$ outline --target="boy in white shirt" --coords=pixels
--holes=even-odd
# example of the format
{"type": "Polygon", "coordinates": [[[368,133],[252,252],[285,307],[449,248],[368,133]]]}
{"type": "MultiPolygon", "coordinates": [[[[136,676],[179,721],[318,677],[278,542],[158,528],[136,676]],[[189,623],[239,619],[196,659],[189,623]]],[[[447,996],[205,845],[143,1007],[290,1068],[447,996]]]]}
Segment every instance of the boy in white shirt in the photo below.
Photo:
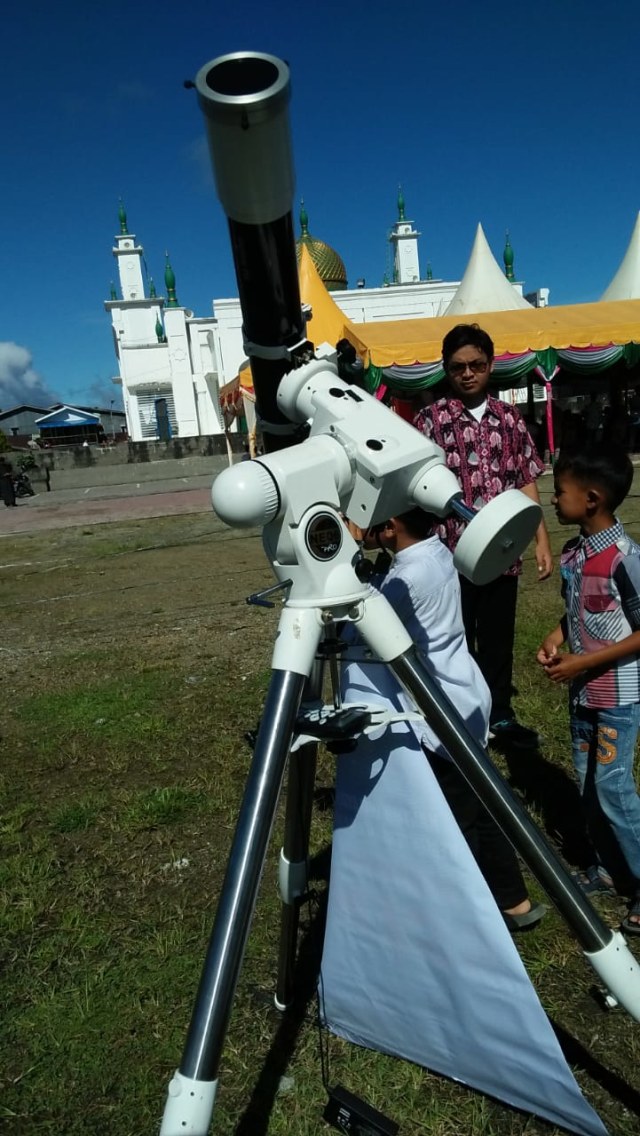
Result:
{"type": "MultiPolygon", "coordinates": [[[[436,520],[418,507],[368,531],[363,539],[366,548],[380,547],[394,554],[393,563],[385,576],[374,582],[399,616],[419,651],[426,668],[455,707],[472,735],[485,747],[487,741],[491,698],[486,682],[468,649],[462,617],[459,579],[450,552],[437,536],[431,535],[436,520]]],[[[486,880],[510,930],[514,932],[534,927],[546,912],[542,905],[531,904],[514,849],[452,762],[438,737],[426,722],[413,725],[451,810],[486,880]]],[[[410,699],[396,687],[392,697],[406,709],[415,709],[410,699]]]]}

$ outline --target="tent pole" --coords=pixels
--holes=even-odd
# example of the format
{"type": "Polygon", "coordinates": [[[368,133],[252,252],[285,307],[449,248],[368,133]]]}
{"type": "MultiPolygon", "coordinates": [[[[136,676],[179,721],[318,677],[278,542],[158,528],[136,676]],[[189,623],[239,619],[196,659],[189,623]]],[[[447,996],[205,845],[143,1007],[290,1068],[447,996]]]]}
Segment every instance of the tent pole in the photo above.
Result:
{"type": "Polygon", "coordinates": [[[553,405],[552,382],[560,369],[556,364],[551,375],[547,375],[541,366],[537,366],[533,369],[540,376],[544,383],[546,394],[546,420],[550,465],[554,467],[555,443],[553,421],[553,405]]]}
{"type": "Polygon", "coordinates": [[[227,454],[229,466],[233,465],[233,453],[231,445],[229,428],[225,426],[225,430],[224,432],[227,454]]]}
{"type": "Polygon", "coordinates": [[[554,463],[555,445],[553,422],[553,406],[552,383],[548,380],[545,384],[547,397],[546,408],[547,433],[549,453],[549,459],[552,467],[554,463]]]}

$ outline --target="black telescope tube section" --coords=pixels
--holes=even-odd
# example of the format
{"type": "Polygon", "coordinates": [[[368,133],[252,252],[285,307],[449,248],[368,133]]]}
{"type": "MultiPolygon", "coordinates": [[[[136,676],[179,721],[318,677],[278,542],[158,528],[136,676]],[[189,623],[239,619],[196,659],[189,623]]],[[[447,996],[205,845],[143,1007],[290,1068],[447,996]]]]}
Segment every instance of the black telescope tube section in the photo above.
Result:
{"type": "Polygon", "coordinates": [[[245,333],[249,341],[268,347],[293,346],[299,341],[304,329],[302,317],[292,216],[288,215],[276,221],[259,225],[251,225],[229,220],[230,235],[244,324],[245,333]]]}
{"type": "MultiPolygon", "coordinates": [[[[291,213],[275,221],[258,225],[246,224],[229,219],[228,223],[243,320],[244,335],[248,343],[275,349],[293,347],[305,339],[305,328],[302,314],[292,216],[291,213]]],[[[266,359],[257,354],[249,354],[258,416],[265,423],[284,424],[288,422],[277,405],[277,391],[280,380],[291,368],[291,362],[285,358],[266,359]]],[[[283,448],[291,443],[291,435],[271,433],[265,424],[263,434],[266,452],[283,448]]]]}

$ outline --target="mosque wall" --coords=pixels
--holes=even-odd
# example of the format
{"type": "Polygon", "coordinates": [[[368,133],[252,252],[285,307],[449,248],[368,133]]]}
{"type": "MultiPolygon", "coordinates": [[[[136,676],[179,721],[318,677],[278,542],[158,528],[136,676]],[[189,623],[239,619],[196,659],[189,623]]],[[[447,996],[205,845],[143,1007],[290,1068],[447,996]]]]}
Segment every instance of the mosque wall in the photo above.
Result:
{"type": "MultiPolygon", "coordinates": [[[[121,383],[130,441],[147,443],[166,434],[168,420],[171,437],[181,439],[221,435],[225,429],[219,405],[219,389],[235,378],[246,359],[242,336],[242,316],[239,298],[215,298],[211,317],[197,318],[177,302],[175,278],[167,257],[165,276],[168,297],[145,296],[145,282],[141,271],[143,250],[126,231],[126,217],[121,206],[121,231],[113,251],[118,263],[123,299],[117,301],[112,287],[112,299],[104,303],[111,316],[119,375],[113,382],[121,383]]],[[[394,228],[397,283],[382,287],[332,291],[333,299],[348,319],[356,323],[436,317],[443,315],[460,286],[458,281],[412,279],[419,274],[418,234],[404,218],[404,203],[399,200],[399,219],[394,228]]],[[[346,284],[346,272],[339,256],[328,246],[311,238],[306,227],[306,214],[300,214],[304,237],[317,249],[321,249],[330,278],[346,284]]],[[[313,341],[313,321],[308,330],[313,341]]],[[[513,285],[522,295],[522,285],[513,285]]]]}

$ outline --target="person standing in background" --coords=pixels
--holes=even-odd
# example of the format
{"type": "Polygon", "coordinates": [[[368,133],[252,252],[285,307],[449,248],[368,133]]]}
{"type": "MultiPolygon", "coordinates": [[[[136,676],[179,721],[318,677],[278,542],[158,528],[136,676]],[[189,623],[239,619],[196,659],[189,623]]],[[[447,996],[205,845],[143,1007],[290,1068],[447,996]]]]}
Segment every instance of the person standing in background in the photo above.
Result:
{"type": "Polygon", "coordinates": [[[15,488],[13,477],[13,468],[10,462],[5,458],[0,458],[0,493],[6,507],[17,507],[15,488]]]}
{"type": "MultiPolygon", "coordinates": [[[[457,475],[466,504],[480,508],[506,489],[517,488],[539,504],[536,480],[545,469],[519,410],[493,397],[487,390],[494,362],[494,346],[489,334],[478,326],[461,324],[453,328],[443,340],[442,355],[449,393],[418,413],[413,424],[444,450],[447,466],[457,475]]],[[[513,652],[518,581],[523,566],[520,558],[504,575],[485,585],[475,585],[461,576],[462,611],[468,645],[481,670],[492,695],[489,739],[507,748],[532,749],[540,743],[537,732],[517,722],[512,705],[513,652]]],[[[547,579],[554,570],[547,528],[542,520],[534,537],[538,580],[547,579]]],[[[439,528],[439,536],[453,553],[465,526],[461,520],[448,517],[439,528]]]]}

